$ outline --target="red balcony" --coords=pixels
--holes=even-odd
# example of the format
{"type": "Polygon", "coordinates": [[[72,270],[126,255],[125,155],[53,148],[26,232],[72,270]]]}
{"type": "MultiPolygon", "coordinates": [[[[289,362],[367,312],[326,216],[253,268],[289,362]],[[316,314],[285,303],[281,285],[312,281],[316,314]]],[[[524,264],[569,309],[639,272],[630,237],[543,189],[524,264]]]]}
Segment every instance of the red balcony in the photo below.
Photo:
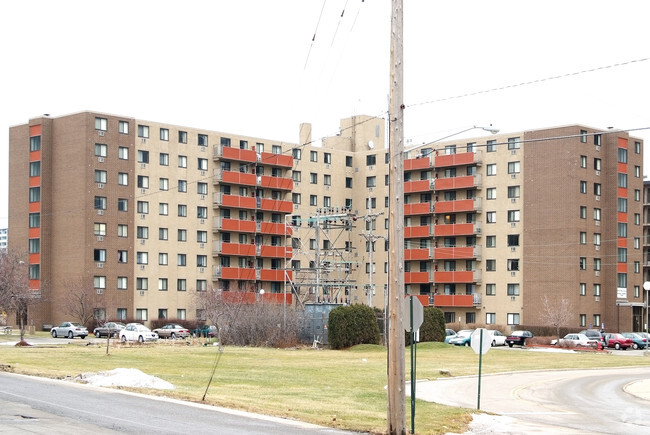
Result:
{"type": "Polygon", "coordinates": [[[293,230],[290,225],[286,225],[286,227],[284,223],[258,222],[257,225],[258,232],[263,234],[280,235],[293,235],[293,230]]]}
{"type": "Polygon", "coordinates": [[[252,220],[223,219],[215,220],[215,224],[213,228],[215,230],[227,232],[250,233],[256,233],[256,222],[252,220]]]}
{"type": "Polygon", "coordinates": [[[404,159],[404,170],[406,171],[427,169],[431,168],[432,164],[431,157],[427,156],[427,157],[416,158],[410,159],[404,159]]]}
{"type": "MultiPolygon", "coordinates": [[[[275,282],[279,281],[281,282],[285,282],[285,270],[273,269],[261,269],[260,272],[259,280],[264,281],[270,281],[275,282]]],[[[287,279],[292,279],[292,270],[286,270],[287,279]]]]}
{"type": "Polygon", "coordinates": [[[440,247],[434,249],[434,258],[437,260],[460,259],[468,259],[477,258],[480,250],[478,247],[440,247]]]}
{"type": "Polygon", "coordinates": [[[428,179],[426,180],[421,180],[405,182],[404,185],[404,194],[419,192],[430,192],[433,188],[433,180],[428,179]]]}
{"type": "Polygon", "coordinates": [[[292,248],[283,246],[276,246],[260,245],[257,255],[267,258],[290,258],[292,254],[292,248]]]}
{"type": "Polygon", "coordinates": [[[250,162],[254,163],[257,162],[257,153],[253,150],[248,150],[230,147],[215,147],[215,158],[220,158],[224,160],[230,160],[246,162],[250,162]]]}
{"type": "Polygon", "coordinates": [[[426,283],[430,283],[431,281],[430,272],[404,272],[404,280],[405,284],[426,283]]]}
{"type": "Polygon", "coordinates": [[[438,214],[452,213],[467,212],[475,211],[477,206],[476,203],[476,199],[463,199],[465,200],[441,201],[435,202],[435,212],[438,214]]]}
{"type": "Polygon", "coordinates": [[[257,204],[256,197],[247,197],[242,196],[230,195],[219,193],[215,193],[213,197],[214,204],[218,206],[234,208],[255,209],[257,204]]]}
{"type": "Polygon", "coordinates": [[[404,238],[425,238],[433,236],[432,226],[426,225],[424,226],[413,226],[404,228],[404,238]]]}
{"type": "Polygon", "coordinates": [[[473,295],[434,295],[433,304],[436,307],[473,307],[474,305],[473,301],[474,301],[473,295]]]}
{"type": "Polygon", "coordinates": [[[216,269],[215,278],[223,280],[246,280],[251,281],[255,279],[255,268],[245,268],[225,267],[221,267],[216,269]]]}
{"type": "Polygon", "coordinates": [[[474,278],[474,272],[470,270],[471,271],[438,271],[434,272],[434,283],[472,283],[476,282],[474,278]]]}
{"type": "Polygon", "coordinates": [[[413,203],[404,205],[404,215],[407,216],[412,215],[416,215],[431,214],[433,211],[433,203],[427,202],[423,203],[413,203]]]}
{"type": "MultiPolygon", "coordinates": [[[[434,226],[434,233],[436,237],[452,236],[473,235],[475,232],[475,225],[472,223],[467,223],[463,224],[438,224],[434,226]]],[[[478,234],[480,228],[476,228],[478,234]]]]}
{"type": "Polygon", "coordinates": [[[220,182],[230,184],[252,186],[252,187],[256,186],[256,182],[257,178],[255,174],[249,173],[245,173],[234,171],[224,171],[219,170],[215,171],[214,182],[220,182]]]}
{"type": "Polygon", "coordinates": [[[480,180],[474,176],[461,176],[457,177],[439,178],[435,179],[435,187],[436,191],[450,190],[459,189],[469,189],[477,187],[477,180],[480,180]]]}
{"type": "Polygon", "coordinates": [[[447,155],[436,155],[434,161],[434,165],[436,168],[457,166],[462,165],[470,165],[477,164],[482,162],[482,156],[480,152],[472,153],[474,152],[466,153],[453,154],[447,155]]]}
{"type": "Polygon", "coordinates": [[[430,249],[425,248],[423,249],[405,249],[404,254],[404,261],[421,260],[428,260],[432,258],[430,249]]]}
{"type": "Polygon", "coordinates": [[[266,152],[262,152],[259,162],[264,165],[280,166],[282,167],[293,168],[293,158],[291,155],[283,154],[275,154],[266,152]]]}
{"type": "Polygon", "coordinates": [[[260,209],[265,211],[280,212],[287,213],[291,213],[293,209],[293,203],[290,201],[277,200],[269,199],[261,199],[260,209]]]}
{"type": "Polygon", "coordinates": [[[213,247],[213,254],[218,255],[236,256],[245,257],[251,257],[255,256],[256,248],[255,244],[244,244],[226,243],[214,242],[213,247]]]}
{"type": "Polygon", "coordinates": [[[259,186],[265,188],[275,189],[282,190],[293,190],[293,179],[291,178],[278,177],[268,176],[261,176],[259,186]]]}

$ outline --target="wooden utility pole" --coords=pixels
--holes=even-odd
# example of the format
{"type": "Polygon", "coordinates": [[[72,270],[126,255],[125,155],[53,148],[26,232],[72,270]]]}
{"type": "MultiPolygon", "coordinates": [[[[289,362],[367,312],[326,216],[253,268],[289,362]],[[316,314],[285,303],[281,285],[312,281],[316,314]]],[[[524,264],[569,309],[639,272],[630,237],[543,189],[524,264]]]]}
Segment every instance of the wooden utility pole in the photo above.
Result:
{"type": "Polygon", "coordinates": [[[388,398],[388,435],[406,435],[405,408],[405,348],[402,309],[404,297],[404,195],[403,176],[404,172],[403,113],[404,109],[403,98],[403,0],[392,0],[391,29],[391,70],[390,74],[389,143],[390,164],[389,169],[389,238],[390,258],[389,262],[388,305],[389,334],[388,339],[388,380],[387,384],[388,398]]]}

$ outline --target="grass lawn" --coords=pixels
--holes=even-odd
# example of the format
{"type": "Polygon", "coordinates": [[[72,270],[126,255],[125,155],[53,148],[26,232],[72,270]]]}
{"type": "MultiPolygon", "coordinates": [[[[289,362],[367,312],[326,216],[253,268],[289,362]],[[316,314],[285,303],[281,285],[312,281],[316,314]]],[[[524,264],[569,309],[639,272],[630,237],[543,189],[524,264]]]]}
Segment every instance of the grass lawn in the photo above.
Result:
{"type": "MultiPolygon", "coordinates": [[[[209,404],[299,420],[344,429],[380,433],[386,432],[386,349],[380,346],[362,345],[344,351],[316,350],[310,348],[286,349],[224,347],[206,398],[209,404]]],[[[118,368],[134,368],[172,383],[177,389],[170,391],[136,390],[142,392],[200,402],[219,354],[216,346],[204,346],[202,340],[180,341],[162,341],[145,345],[113,343],[107,356],[105,345],[88,345],[89,341],[75,340],[74,344],[24,347],[0,346],[0,366],[12,372],[58,378],[118,368]]],[[[517,370],[554,369],[584,367],[613,367],[650,365],[650,358],[623,356],[589,352],[573,354],[492,350],[483,357],[483,374],[517,370]]],[[[417,379],[434,379],[440,376],[440,370],[448,370],[452,376],[475,375],[478,370],[478,357],[470,348],[449,346],[439,343],[420,343],[417,350],[417,379]]],[[[471,418],[470,410],[439,405],[417,400],[415,426],[417,433],[430,434],[464,431],[471,418]]],[[[405,400],[407,428],[410,428],[410,397],[405,400]]],[[[406,351],[406,378],[410,381],[410,359],[408,345],[406,351]]]]}

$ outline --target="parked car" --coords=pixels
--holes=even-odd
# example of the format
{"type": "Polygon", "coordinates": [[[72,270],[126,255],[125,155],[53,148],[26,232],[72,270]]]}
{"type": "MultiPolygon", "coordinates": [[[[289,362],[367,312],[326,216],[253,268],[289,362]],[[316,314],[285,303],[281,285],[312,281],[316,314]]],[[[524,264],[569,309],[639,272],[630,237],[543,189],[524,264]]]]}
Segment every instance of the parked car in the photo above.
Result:
{"type": "Polygon", "coordinates": [[[474,330],[460,330],[455,336],[449,340],[449,344],[453,344],[459,346],[470,346],[471,342],[471,335],[474,330]]]}
{"type": "Polygon", "coordinates": [[[446,329],[445,331],[446,335],[444,341],[444,342],[448,344],[450,339],[456,336],[456,332],[452,329],[446,329]]]}
{"type": "Polygon", "coordinates": [[[131,341],[137,341],[141,343],[148,341],[155,341],[158,339],[158,335],[147,327],[139,323],[128,323],[125,328],[120,331],[119,337],[122,342],[131,341]]]}
{"type": "Polygon", "coordinates": [[[609,348],[613,348],[617,350],[621,349],[625,350],[634,345],[632,339],[624,337],[621,333],[605,333],[605,346],[609,348]]]}
{"type": "Polygon", "coordinates": [[[650,333],[646,332],[637,332],[635,333],[641,337],[646,339],[646,343],[650,346],[650,333]]]}
{"type": "Polygon", "coordinates": [[[534,337],[532,332],[524,330],[518,330],[512,332],[506,339],[506,343],[509,347],[513,347],[513,345],[517,345],[524,346],[527,340],[534,337]]]}
{"type": "Polygon", "coordinates": [[[153,332],[157,333],[160,338],[169,338],[173,339],[177,338],[185,338],[190,335],[190,331],[186,328],[181,325],[177,324],[167,324],[159,328],[154,329],[153,332]]]}
{"type": "Polygon", "coordinates": [[[578,333],[569,333],[563,338],[559,340],[552,340],[551,343],[553,345],[562,345],[570,347],[587,347],[598,348],[598,339],[591,339],[584,334],[578,333]]]}
{"type": "Polygon", "coordinates": [[[217,330],[216,326],[212,325],[204,325],[193,329],[190,334],[194,337],[216,337],[217,335],[217,330]]]}
{"type": "Polygon", "coordinates": [[[505,346],[506,342],[506,337],[504,334],[497,330],[489,330],[490,334],[491,332],[492,340],[491,345],[492,347],[497,346],[505,346]]]}
{"type": "Polygon", "coordinates": [[[585,335],[590,339],[594,339],[599,341],[602,348],[606,347],[605,346],[604,334],[599,330],[597,329],[588,329],[586,330],[585,330],[578,332],[585,335]]]}
{"type": "Polygon", "coordinates": [[[632,339],[633,342],[632,347],[634,349],[644,349],[648,346],[648,342],[646,338],[642,337],[640,334],[636,333],[628,332],[621,333],[624,337],[632,339]]]}
{"type": "Polygon", "coordinates": [[[71,339],[75,337],[80,337],[84,340],[87,335],[88,337],[88,332],[87,328],[82,325],[78,323],[72,322],[63,322],[58,326],[51,328],[50,333],[53,338],[62,337],[71,339]]]}
{"type": "Polygon", "coordinates": [[[94,328],[94,335],[98,338],[105,336],[109,336],[115,338],[119,337],[119,332],[124,329],[126,325],[122,323],[118,322],[108,322],[101,326],[94,328]]]}

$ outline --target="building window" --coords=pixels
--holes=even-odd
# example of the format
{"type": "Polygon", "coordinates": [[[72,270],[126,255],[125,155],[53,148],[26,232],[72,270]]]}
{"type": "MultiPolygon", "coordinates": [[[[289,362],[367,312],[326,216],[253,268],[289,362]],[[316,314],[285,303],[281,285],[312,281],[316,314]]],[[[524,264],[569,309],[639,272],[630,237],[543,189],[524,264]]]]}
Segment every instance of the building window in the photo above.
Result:
{"type": "Polygon", "coordinates": [[[182,266],[182,267],[186,266],[186,254],[177,254],[177,266],[182,266]]]}
{"type": "Polygon", "coordinates": [[[35,137],[30,137],[30,150],[31,152],[40,150],[41,148],[41,136],[33,136],[35,137]]]}
{"type": "Polygon", "coordinates": [[[148,214],[149,212],[149,203],[146,201],[138,201],[137,204],[137,212],[141,214],[148,214]]]}
{"type": "Polygon", "coordinates": [[[159,265],[167,266],[168,264],[168,253],[159,253],[159,265]]]}
{"type": "Polygon", "coordinates": [[[486,198],[489,200],[493,200],[496,199],[496,188],[494,187],[490,188],[487,188],[486,194],[486,198]]]}
{"type": "Polygon", "coordinates": [[[627,274],[625,273],[618,273],[617,276],[617,287],[622,288],[627,288],[627,274]]]}
{"type": "Polygon", "coordinates": [[[167,291],[168,289],[168,279],[166,278],[159,278],[158,281],[158,290],[161,291],[167,291]]]}
{"type": "Polygon", "coordinates": [[[140,309],[136,309],[136,320],[143,321],[147,321],[148,319],[148,310],[146,309],[138,308],[140,309]]]}
{"type": "Polygon", "coordinates": [[[325,174],[324,177],[324,185],[329,186],[331,185],[331,175],[325,174]]]}
{"type": "Polygon", "coordinates": [[[301,151],[303,151],[299,148],[293,148],[292,151],[293,159],[296,160],[301,160],[301,151]]]}
{"type": "Polygon", "coordinates": [[[201,195],[206,195],[208,192],[208,184],[203,182],[198,182],[197,185],[197,193],[201,195]]]}
{"type": "Polygon", "coordinates": [[[581,155],[580,158],[580,167],[582,168],[586,168],[587,166],[587,156],[583,155],[581,155]]]}
{"type": "Polygon", "coordinates": [[[486,213],[486,222],[489,223],[496,223],[496,211],[490,211],[486,213]]]}
{"type": "Polygon", "coordinates": [[[486,144],[487,144],[486,148],[486,152],[496,152],[496,140],[488,140],[486,144]]]}
{"type": "Polygon", "coordinates": [[[169,189],[169,179],[167,178],[160,178],[159,181],[159,187],[161,191],[168,191],[169,189]]]}
{"type": "Polygon", "coordinates": [[[510,283],[508,284],[507,285],[507,295],[510,296],[519,296],[519,284],[517,283],[510,283]]]}
{"type": "Polygon", "coordinates": [[[511,150],[519,149],[520,148],[520,144],[521,142],[519,137],[515,137],[513,138],[508,138],[508,149],[511,150]]]}
{"type": "Polygon", "coordinates": [[[519,246],[519,234],[510,234],[507,236],[507,240],[508,246],[519,246]]]}
{"type": "Polygon", "coordinates": [[[301,171],[293,171],[292,176],[292,178],[294,182],[300,182],[301,180],[301,171]]]}
{"type": "Polygon", "coordinates": [[[186,242],[187,240],[187,230],[185,229],[178,229],[177,234],[177,240],[181,242],[186,242]]]}
{"type": "Polygon", "coordinates": [[[178,192],[185,193],[187,192],[187,181],[185,180],[178,180],[178,192]]]}
{"type": "Polygon", "coordinates": [[[94,276],[94,288],[97,289],[105,289],[106,287],[106,277],[104,276],[94,276]]]}
{"type": "Polygon", "coordinates": [[[312,150],[311,152],[310,150],[310,161],[313,162],[317,162],[318,160],[318,155],[317,151],[312,150]]]}
{"type": "Polygon", "coordinates": [[[118,185],[128,186],[128,173],[124,173],[120,172],[119,174],[118,172],[118,185]]]}
{"type": "Polygon", "coordinates": [[[596,283],[594,284],[593,285],[593,296],[600,297],[601,295],[601,284],[597,283],[596,283]]]}
{"type": "Polygon", "coordinates": [[[627,149],[623,148],[618,148],[618,162],[621,163],[628,163],[628,160],[627,149]]]}
{"type": "Polygon", "coordinates": [[[94,235],[99,236],[105,236],[106,234],[106,224],[104,223],[94,223],[94,235]]]}
{"type": "Polygon", "coordinates": [[[345,166],[348,167],[352,167],[353,165],[352,156],[346,156],[345,159],[345,166]]]}
{"type": "Polygon", "coordinates": [[[486,262],[486,271],[496,271],[496,259],[487,259],[486,262]]]}
{"type": "Polygon", "coordinates": [[[327,164],[331,164],[332,160],[331,157],[331,153],[324,152],[324,163],[327,164]]]}
{"type": "Polygon", "coordinates": [[[118,224],[117,231],[118,238],[119,237],[127,238],[128,236],[128,225],[124,224],[118,224]]]}
{"type": "Polygon", "coordinates": [[[593,214],[595,222],[596,221],[600,221],[601,219],[601,209],[599,208],[594,208],[594,214],[593,214]]]}
{"type": "Polygon", "coordinates": [[[310,173],[310,184],[317,184],[318,177],[317,173],[310,173]]]}
{"type": "Polygon", "coordinates": [[[635,249],[640,249],[640,239],[639,237],[635,237],[633,241],[634,250],[635,249]]]}
{"type": "Polygon", "coordinates": [[[177,279],[177,291],[185,291],[187,290],[186,279],[177,279]]]}
{"type": "Polygon", "coordinates": [[[520,220],[520,210],[508,210],[508,222],[519,222],[520,220]]]}
{"type": "Polygon", "coordinates": [[[486,313],[486,324],[496,324],[496,313],[486,313]]]}
{"type": "Polygon", "coordinates": [[[128,285],[128,278],[126,277],[117,277],[117,289],[120,290],[126,290],[128,285]]]}
{"type": "Polygon", "coordinates": [[[627,261],[627,248],[623,248],[619,247],[618,249],[617,247],[617,261],[620,263],[626,263],[627,261]]]}
{"type": "Polygon", "coordinates": [[[496,295],[496,284],[494,283],[490,283],[486,284],[486,295],[496,295]]]}
{"type": "Polygon", "coordinates": [[[581,219],[586,219],[587,217],[587,207],[585,206],[580,206],[579,211],[579,215],[581,219]]]}
{"type": "Polygon", "coordinates": [[[594,233],[594,245],[596,246],[600,246],[601,244],[601,234],[599,233],[594,233]]]}
{"type": "Polygon", "coordinates": [[[507,324],[510,325],[518,325],[520,322],[520,314],[518,313],[507,313],[507,324]]]}
{"type": "Polygon", "coordinates": [[[207,267],[207,256],[205,255],[197,255],[197,267],[207,267]]]}
{"type": "Polygon", "coordinates": [[[600,258],[594,258],[593,261],[593,269],[596,271],[600,271],[601,269],[601,265],[602,263],[600,258]]]}
{"type": "Polygon", "coordinates": [[[181,168],[187,168],[187,157],[182,155],[179,155],[178,158],[178,167],[181,168]]]}
{"type": "Polygon", "coordinates": [[[310,199],[309,204],[311,206],[317,206],[317,195],[310,195],[310,199]]]}
{"type": "Polygon", "coordinates": [[[587,241],[587,233],[585,232],[580,232],[580,236],[579,241],[580,239],[580,244],[585,245],[586,245],[587,241]]]}
{"type": "Polygon", "coordinates": [[[488,248],[492,248],[496,247],[496,236],[494,235],[490,235],[486,236],[486,247],[488,248]]]}
{"type": "Polygon", "coordinates": [[[599,183],[594,183],[594,195],[599,196],[601,195],[601,184],[599,183]]]}
{"type": "Polygon", "coordinates": [[[128,210],[128,199],[122,198],[118,198],[117,205],[117,207],[118,211],[125,212],[129,211],[128,210]]]}
{"type": "Polygon", "coordinates": [[[580,193],[585,194],[587,193],[587,182],[582,180],[580,182],[580,193]]]}
{"type": "Polygon", "coordinates": [[[118,250],[118,257],[117,262],[120,263],[128,263],[128,251],[124,250],[118,250]]]}
{"type": "Polygon", "coordinates": [[[586,283],[580,283],[579,286],[579,295],[581,296],[585,296],[586,294],[586,283]]]}
{"type": "Polygon", "coordinates": [[[293,204],[301,204],[301,194],[297,193],[292,193],[292,200],[293,204]]]}
{"type": "Polygon", "coordinates": [[[118,130],[120,134],[128,134],[129,132],[129,123],[125,121],[118,121],[118,130]]]}
{"type": "Polygon", "coordinates": [[[636,165],[634,167],[635,178],[640,178],[641,176],[641,167],[636,165]]]}
{"type": "Polygon", "coordinates": [[[196,291],[203,291],[201,292],[207,291],[207,281],[205,280],[196,280],[196,291]]]}
{"type": "Polygon", "coordinates": [[[102,170],[95,170],[94,173],[94,181],[97,183],[106,183],[107,177],[107,172],[102,170]]]}
{"type": "Polygon", "coordinates": [[[166,241],[164,240],[168,240],[168,228],[161,228],[163,227],[159,228],[159,240],[166,241]]]}
{"type": "Polygon", "coordinates": [[[199,206],[197,206],[197,218],[203,219],[207,219],[208,215],[208,211],[207,207],[199,206]]]}
{"type": "Polygon", "coordinates": [[[519,269],[519,259],[508,259],[507,262],[507,270],[510,271],[518,271],[519,269]]]}
{"type": "Polygon", "coordinates": [[[187,205],[181,204],[179,204],[178,207],[178,216],[181,217],[187,217],[187,205]]]}
{"type": "Polygon", "coordinates": [[[369,176],[371,177],[366,177],[366,187],[376,187],[376,177],[374,176],[369,176]]]}
{"type": "Polygon", "coordinates": [[[487,175],[490,176],[495,176],[497,173],[497,168],[496,164],[488,164],[487,167],[487,175]]]}
{"type": "MultiPolygon", "coordinates": [[[[106,210],[107,204],[107,198],[105,197],[99,196],[95,196],[94,201],[94,208],[98,210],[106,210]]],[[[34,202],[32,199],[32,192],[30,188],[30,202],[34,202]]],[[[38,198],[36,201],[40,200],[40,194],[38,198]]]]}
{"type": "Polygon", "coordinates": [[[137,238],[140,239],[148,239],[148,227],[144,226],[137,226],[137,232],[136,230],[137,238]]]}
{"type": "Polygon", "coordinates": [[[625,223],[619,222],[617,225],[617,236],[623,238],[627,238],[627,224],[625,223]]]}
{"type": "Polygon", "coordinates": [[[636,141],[634,143],[634,149],[636,154],[640,154],[641,152],[641,146],[640,142],[636,141]]]}
{"type": "Polygon", "coordinates": [[[625,198],[620,198],[619,196],[618,200],[617,211],[623,213],[627,213],[627,199],[625,198]]]}
{"type": "Polygon", "coordinates": [[[39,228],[40,226],[40,213],[30,213],[29,216],[29,228],[39,228]]]}
{"type": "Polygon", "coordinates": [[[586,257],[580,257],[579,260],[579,266],[580,270],[586,270],[587,268],[587,262],[586,257]]]}
{"type": "Polygon", "coordinates": [[[40,176],[41,172],[41,163],[40,161],[36,161],[34,162],[30,162],[29,166],[30,176],[31,177],[33,177],[40,176]]]}
{"type": "Polygon", "coordinates": [[[588,134],[586,130],[580,130],[580,142],[583,143],[587,143],[587,134],[588,134]]]}
{"type": "Polygon", "coordinates": [[[366,165],[368,166],[372,166],[376,165],[376,155],[374,154],[372,155],[367,155],[366,158],[366,165]]]}
{"type": "Polygon", "coordinates": [[[95,129],[98,130],[103,131],[107,131],[107,119],[105,118],[96,117],[95,120],[95,129]]]}
{"type": "Polygon", "coordinates": [[[145,125],[138,125],[138,137],[143,138],[149,138],[149,127],[145,125]]]}
{"type": "Polygon", "coordinates": [[[167,216],[168,214],[168,203],[159,203],[159,215],[167,216]]]}
{"type": "Polygon", "coordinates": [[[160,140],[165,141],[169,141],[169,130],[166,128],[160,128],[160,140]]]}
{"type": "Polygon", "coordinates": [[[149,187],[149,177],[147,176],[140,176],[140,174],[137,178],[137,187],[139,188],[148,189],[149,187]]]}
{"type": "Polygon", "coordinates": [[[140,251],[136,253],[136,260],[137,264],[148,264],[148,253],[146,252],[140,252],[140,251]]]}
{"type": "Polygon", "coordinates": [[[107,145],[105,144],[95,144],[95,156],[102,157],[106,157],[107,155],[107,145]]]}
{"type": "MultiPolygon", "coordinates": [[[[104,249],[94,249],[94,257],[93,261],[98,262],[105,262],[106,260],[106,250],[104,249]]],[[[30,242],[30,253],[33,253],[31,252],[32,246],[32,240],[34,240],[38,241],[40,239],[31,239],[30,242]]]]}
{"type": "Polygon", "coordinates": [[[138,150],[137,155],[137,161],[140,163],[149,163],[149,151],[143,150],[138,150]]]}
{"type": "Polygon", "coordinates": [[[197,161],[197,165],[199,170],[203,171],[207,171],[208,169],[208,160],[204,158],[198,158],[197,161]]]}
{"type": "Polygon", "coordinates": [[[634,192],[634,200],[637,202],[641,201],[640,200],[640,191],[639,189],[635,189],[634,192]]]}

